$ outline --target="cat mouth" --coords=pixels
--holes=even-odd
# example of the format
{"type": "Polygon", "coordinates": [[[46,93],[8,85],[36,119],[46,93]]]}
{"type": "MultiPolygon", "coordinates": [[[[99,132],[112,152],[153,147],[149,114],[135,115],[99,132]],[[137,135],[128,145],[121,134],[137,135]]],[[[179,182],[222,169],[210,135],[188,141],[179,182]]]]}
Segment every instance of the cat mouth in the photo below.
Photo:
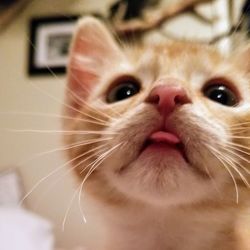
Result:
{"type": "Polygon", "coordinates": [[[140,155],[143,154],[151,154],[155,152],[159,152],[162,153],[163,158],[164,156],[164,152],[165,154],[172,153],[179,153],[182,158],[188,163],[189,163],[185,150],[185,147],[179,136],[174,133],[163,130],[159,130],[159,131],[154,132],[147,138],[142,147],[140,151],[140,155]]]}
{"type": "Polygon", "coordinates": [[[185,146],[178,135],[172,132],[169,132],[164,130],[160,130],[160,131],[153,132],[146,140],[142,147],[139,157],[147,155],[152,155],[156,154],[158,159],[158,157],[167,157],[171,156],[171,158],[176,158],[179,163],[182,164],[184,163],[185,165],[190,167],[194,170],[203,178],[210,178],[210,175],[199,168],[192,164],[191,163],[187,155],[185,146]]]}

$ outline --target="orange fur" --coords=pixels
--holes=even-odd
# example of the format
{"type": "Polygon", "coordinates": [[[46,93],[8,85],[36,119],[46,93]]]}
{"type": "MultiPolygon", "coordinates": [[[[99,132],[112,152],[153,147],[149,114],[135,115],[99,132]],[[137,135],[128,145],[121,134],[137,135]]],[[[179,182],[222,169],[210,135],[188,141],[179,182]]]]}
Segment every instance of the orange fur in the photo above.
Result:
{"type": "MultiPolygon", "coordinates": [[[[72,159],[90,150],[92,152],[75,160],[72,165],[75,169],[80,181],[84,181],[84,189],[88,198],[98,212],[96,216],[101,218],[100,228],[95,232],[106,235],[100,242],[93,242],[93,249],[98,250],[157,250],[206,250],[218,249],[245,250],[250,249],[250,225],[249,221],[250,193],[243,180],[242,175],[249,183],[250,162],[250,85],[249,48],[240,49],[229,56],[224,56],[213,47],[189,42],[168,42],[151,46],[121,48],[114,42],[104,26],[92,18],[86,18],[80,22],[71,51],[71,60],[69,66],[69,83],[66,96],[69,105],[78,108],[79,112],[72,112],[68,109],[64,111],[75,119],[63,125],[68,129],[78,131],[98,131],[87,135],[76,134],[65,137],[66,145],[92,139],[107,139],[107,140],[69,149],[68,156],[72,159]],[[155,107],[145,101],[153,87],[157,85],[160,79],[174,79],[178,80],[187,93],[192,102],[177,109],[170,115],[169,121],[180,136],[185,146],[191,167],[187,170],[166,167],[171,161],[175,166],[175,161],[170,159],[150,157],[140,160],[140,149],[146,139],[158,126],[162,119],[155,107]],[[201,92],[204,86],[210,79],[227,79],[240,97],[240,103],[235,107],[227,107],[210,100],[201,92]],[[143,89],[136,95],[123,101],[107,104],[105,98],[113,81],[123,75],[130,75],[140,80],[143,89]],[[88,91],[84,90],[84,85],[88,78],[83,71],[79,73],[70,67],[75,64],[76,56],[85,58],[92,60],[99,60],[99,66],[90,70],[96,77],[94,82],[88,83],[88,91]],[[95,147],[101,147],[104,143],[102,154],[117,146],[90,175],[88,171],[101,154],[95,147]],[[239,200],[236,205],[235,187],[231,177],[226,169],[232,161],[241,174],[231,169],[239,191],[239,200]],[[83,37],[88,43],[87,51],[79,49],[79,37],[83,37]],[[83,85],[81,91],[72,84],[72,76],[83,85]],[[222,163],[218,156],[228,158],[230,162],[222,163]],[[99,54],[93,53],[96,45],[99,54]],[[80,96],[72,98],[72,92],[80,96]],[[74,105],[80,97],[80,105],[74,105]],[[94,30],[98,37],[91,35],[94,30]],[[85,123],[80,119],[89,119],[85,123]],[[93,152],[93,156],[86,160],[93,152]],[[102,45],[100,50],[100,40],[102,45]]],[[[85,69],[84,61],[80,68],[85,69]]]]}

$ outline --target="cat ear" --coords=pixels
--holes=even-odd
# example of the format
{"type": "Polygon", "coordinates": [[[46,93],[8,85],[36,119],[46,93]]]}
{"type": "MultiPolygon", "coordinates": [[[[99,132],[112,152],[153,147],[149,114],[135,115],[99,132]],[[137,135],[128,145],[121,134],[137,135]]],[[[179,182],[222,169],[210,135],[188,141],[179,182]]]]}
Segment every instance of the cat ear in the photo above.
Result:
{"type": "Polygon", "coordinates": [[[106,27],[99,21],[95,18],[91,17],[86,17],[81,19],[78,23],[71,47],[68,66],[68,89],[67,98],[70,103],[67,103],[77,109],[80,105],[79,100],[85,100],[91,90],[98,82],[101,76],[113,67],[125,59],[120,47],[106,27]],[[76,102],[77,98],[79,102],[76,102]]]}

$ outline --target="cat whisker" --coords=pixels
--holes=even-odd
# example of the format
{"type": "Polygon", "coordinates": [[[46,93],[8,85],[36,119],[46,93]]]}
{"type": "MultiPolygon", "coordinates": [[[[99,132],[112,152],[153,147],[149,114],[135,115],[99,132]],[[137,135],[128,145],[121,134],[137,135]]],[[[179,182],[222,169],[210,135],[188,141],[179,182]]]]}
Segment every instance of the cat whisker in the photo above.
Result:
{"type": "MultiPolygon", "coordinates": [[[[215,188],[219,195],[220,193],[221,195],[221,192],[218,187],[213,177],[212,176],[210,171],[208,167],[207,166],[206,164],[204,167],[206,172],[208,175],[215,188]]],[[[206,143],[205,146],[207,145],[206,143]]]]}
{"type": "MultiPolygon", "coordinates": [[[[67,208],[63,221],[62,225],[63,231],[64,231],[67,218],[71,208],[73,202],[76,197],[77,194],[79,189],[79,198],[80,196],[81,198],[83,186],[85,182],[88,177],[85,177],[83,181],[81,182],[79,186],[75,191],[73,195],[69,205],[67,208]]],[[[117,145],[104,153],[95,160],[86,166],[81,172],[82,173],[89,167],[91,166],[92,169],[93,165],[97,163],[97,165],[95,168],[95,169],[106,159],[105,156],[109,157],[108,156],[108,154],[114,150],[118,145],[117,145]],[[101,158],[99,157],[104,156],[101,158]]],[[[85,223],[86,223],[86,219],[82,210],[82,208],[79,200],[79,207],[81,211],[82,217],[85,223]]],[[[83,161],[81,161],[78,165],[83,163],[83,161]]],[[[88,173],[86,176],[87,176],[89,174],[89,171],[88,173]]],[[[100,150],[98,153],[101,153],[100,150]]],[[[73,167],[76,168],[76,166],[73,167]]],[[[82,200],[80,198],[78,199],[82,200]]],[[[96,154],[93,155],[96,155],[97,153],[96,154]]],[[[86,161],[85,159],[84,161],[86,161]]]]}
{"type": "Polygon", "coordinates": [[[241,149],[234,146],[229,145],[225,145],[227,146],[223,149],[225,149],[229,152],[237,156],[248,163],[250,163],[250,159],[249,161],[246,157],[242,156],[236,152],[232,151],[234,150],[244,154],[245,155],[250,156],[250,152],[246,152],[246,151],[241,149]]]}
{"type": "Polygon", "coordinates": [[[226,142],[225,141],[226,145],[231,145],[236,147],[234,148],[242,148],[248,150],[249,150],[250,153],[250,147],[245,146],[238,143],[230,142],[226,142]]]}
{"type": "Polygon", "coordinates": [[[235,136],[240,135],[243,133],[248,132],[250,128],[250,127],[240,127],[238,128],[232,128],[228,130],[229,133],[233,133],[235,136]]]}
{"type": "MultiPolygon", "coordinates": [[[[236,157],[240,158],[242,160],[247,162],[248,164],[249,162],[249,160],[245,158],[245,157],[241,155],[236,152],[232,151],[235,150],[241,152],[245,154],[250,155],[249,153],[239,149],[239,148],[233,146],[227,145],[223,147],[224,150],[228,152],[229,152],[230,155],[234,155],[236,157]]],[[[250,170],[249,170],[237,161],[232,157],[228,155],[226,156],[228,157],[233,161],[234,161],[236,165],[240,166],[247,174],[250,174],[250,170]]],[[[218,144],[221,146],[224,146],[220,144],[218,144]]]]}
{"type": "MultiPolygon", "coordinates": [[[[67,87],[67,91],[76,99],[78,100],[75,100],[79,102],[80,106],[82,106],[82,104],[85,104],[83,105],[91,110],[92,110],[98,114],[102,115],[107,118],[112,120],[116,120],[116,118],[112,117],[109,115],[103,112],[102,112],[98,109],[91,107],[88,102],[87,102],[82,98],[67,87]]],[[[76,77],[76,76],[72,74],[73,79],[74,78],[84,91],[90,94],[90,92],[88,88],[86,88],[84,84],[81,84],[81,80],[76,77]]],[[[116,111],[114,112],[120,116],[122,115],[116,111]]],[[[98,103],[99,101],[102,106],[103,104],[103,102],[100,102],[98,99],[98,103]]],[[[114,111],[114,109],[111,110],[114,111]]],[[[72,70],[72,67],[71,68],[72,70]]]]}
{"type": "Polygon", "coordinates": [[[241,172],[235,164],[231,157],[227,156],[221,154],[221,155],[228,164],[232,167],[235,172],[237,172],[241,179],[245,184],[248,188],[250,188],[250,184],[248,182],[246,178],[241,172]]]}
{"type": "Polygon", "coordinates": [[[232,157],[228,155],[226,156],[238,166],[242,169],[248,174],[250,174],[250,170],[249,170],[240,163],[235,159],[232,157]]]}
{"type": "Polygon", "coordinates": [[[250,136],[237,136],[233,135],[232,137],[231,135],[231,138],[238,139],[250,139],[250,136]]]}
{"type": "MultiPolygon", "coordinates": [[[[87,102],[70,90],[67,90],[70,92],[71,96],[73,96],[74,99],[78,99],[75,101],[80,105],[78,106],[83,106],[83,104],[85,108],[91,111],[96,114],[111,120],[117,120],[116,118],[111,116],[106,113],[103,112],[99,109],[95,108],[92,106],[87,102]]],[[[93,117],[88,113],[86,114],[91,117],[93,117]]],[[[103,106],[103,103],[100,104],[103,106]]]]}
{"type": "MultiPolygon", "coordinates": [[[[123,144],[122,142],[118,144],[117,145],[112,147],[112,148],[108,150],[104,153],[99,156],[98,157],[96,160],[97,161],[101,160],[105,157],[111,153],[117,148],[123,144]]],[[[90,169],[89,172],[92,171],[91,169],[93,168],[96,162],[93,162],[89,164],[86,168],[88,168],[90,165],[91,167],[90,169]]],[[[89,173],[85,176],[85,179],[87,179],[89,175],[89,173]]],[[[79,173],[82,174],[85,169],[84,170],[79,173]]]]}
{"type": "Polygon", "coordinates": [[[236,134],[237,132],[237,134],[240,133],[244,132],[249,130],[249,127],[243,127],[241,126],[239,127],[235,128],[237,127],[229,129],[228,131],[236,134]]]}
{"type": "Polygon", "coordinates": [[[223,160],[224,159],[220,157],[215,155],[214,153],[214,155],[223,165],[231,177],[233,181],[235,189],[236,200],[236,204],[240,203],[239,202],[239,191],[237,183],[233,174],[227,165],[223,160]]]}
{"type": "Polygon", "coordinates": [[[114,146],[110,149],[106,151],[106,152],[102,154],[92,163],[87,166],[87,167],[90,166],[90,168],[88,172],[84,178],[81,184],[80,190],[78,198],[79,207],[84,218],[84,214],[82,210],[81,203],[81,199],[83,187],[84,184],[88,178],[103,162],[104,161],[120,146],[123,144],[122,142],[114,146]]]}
{"type": "Polygon", "coordinates": [[[105,147],[106,147],[105,143],[104,145],[96,146],[98,147],[93,148],[90,150],[79,155],[72,159],[71,159],[58,167],[51,172],[47,175],[39,180],[24,196],[21,200],[19,204],[22,205],[23,203],[30,195],[36,189],[47,179],[58,172],[66,166],[70,164],[76,160],[94,151],[95,151],[100,148],[105,147]]]}
{"type": "Polygon", "coordinates": [[[235,132],[243,132],[250,129],[249,127],[245,127],[239,126],[240,127],[235,128],[237,127],[229,129],[229,131],[234,133],[235,132]]]}
{"type": "Polygon", "coordinates": [[[250,125],[250,121],[246,121],[244,122],[236,123],[230,126],[230,128],[235,128],[239,127],[243,125],[250,125]]]}
{"type": "Polygon", "coordinates": [[[49,154],[60,151],[64,151],[70,149],[87,145],[91,145],[92,144],[101,142],[114,139],[112,138],[114,137],[106,137],[108,138],[103,138],[95,139],[80,141],[76,143],[69,144],[64,147],[61,147],[57,148],[47,151],[39,153],[19,164],[22,165],[23,165],[27,163],[28,162],[43,156],[49,154]]]}
{"type": "MultiPolygon", "coordinates": [[[[64,231],[67,218],[71,208],[73,202],[76,197],[76,196],[78,192],[79,189],[79,193],[82,188],[82,183],[80,183],[80,184],[76,190],[75,191],[70,201],[69,206],[68,206],[66,211],[65,214],[62,224],[62,227],[63,231],[64,231]]],[[[77,165],[73,166],[73,168],[69,169],[71,170],[66,172],[70,172],[71,171],[86,161],[90,159],[95,156],[97,155],[95,154],[102,153],[105,149],[106,145],[101,145],[105,148],[103,149],[102,150],[102,151],[98,151],[91,155],[91,157],[88,157],[82,161],[80,161],[77,165]]],[[[85,171],[89,166],[88,164],[81,172],[81,173],[85,171]]],[[[86,224],[86,219],[84,215],[84,213],[82,213],[83,219],[86,224]]]]}
{"type": "Polygon", "coordinates": [[[36,85],[32,83],[30,83],[32,86],[42,93],[54,100],[58,103],[72,110],[77,112],[78,113],[91,118],[97,121],[106,123],[106,121],[104,120],[102,120],[96,117],[91,116],[88,114],[83,113],[82,111],[70,105],[63,102],[59,99],[58,99],[55,97],[51,95],[47,92],[43,90],[36,85]]]}
{"type": "Polygon", "coordinates": [[[218,159],[225,168],[229,174],[233,181],[235,189],[236,198],[236,202],[238,205],[239,199],[239,192],[238,188],[237,183],[233,174],[227,165],[224,161],[223,158],[222,159],[219,155],[218,157],[218,153],[214,151],[214,148],[209,145],[206,145],[210,148],[210,152],[214,155],[216,159],[218,159]]]}
{"type": "Polygon", "coordinates": [[[229,133],[232,133],[233,136],[244,136],[244,134],[249,132],[250,128],[240,128],[236,129],[233,129],[229,130],[229,133]]]}
{"type": "MultiPolygon", "coordinates": [[[[77,194],[80,190],[81,186],[81,183],[76,189],[73,194],[70,200],[69,205],[68,205],[66,210],[65,213],[62,223],[62,229],[63,233],[65,231],[65,227],[68,216],[74,200],[76,198],[77,194]]],[[[83,219],[85,223],[87,222],[86,218],[83,213],[83,219]]]]}
{"type": "MultiPolygon", "coordinates": [[[[68,104],[64,103],[60,100],[53,96],[48,93],[49,92],[44,91],[36,85],[35,86],[32,82],[31,84],[32,86],[44,94],[57,102],[57,103],[61,104],[70,109],[76,111],[76,112],[89,117],[100,122],[106,122],[105,120],[101,120],[95,117],[91,116],[88,114],[83,114],[81,110],[77,109],[74,107],[68,104]]],[[[55,79],[60,80],[58,77],[48,65],[44,65],[55,79]]],[[[32,47],[36,50],[36,47],[35,46],[29,38],[27,38],[32,47]]],[[[68,89],[68,87],[65,88],[68,89]]]]}
{"type": "MultiPolygon", "coordinates": [[[[227,155],[223,155],[219,150],[214,149],[216,152],[218,154],[232,167],[235,172],[237,172],[241,179],[245,184],[248,188],[250,188],[250,184],[248,182],[246,178],[237,167],[234,162],[236,161],[234,159],[233,162],[231,157],[227,155]]],[[[237,155],[235,156],[239,156],[232,151],[227,149],[225,149],[231,153],[237,155]]]]}
{"type": "Polygon", "coordinates": [[[54,118],[59,118],[67,120],[81,121],[83,122],[95,124],[104,126],[108,126],[110,124],[107,122],[99,122],[88,119],[86,119],[78,117],[72,118],[74,117],[64,115],[56,114],[43,113],[25,112],[0,112],[0,115],[10,115],[17,116],[15,115],[26,116],[34,116],[54,118]]]}
{"type": "MultiPolygon", "coordinates": [[[[95,157],[97,154],[102,153],[105,151],[105,147],[108,145],[106,144],[102,145],[98,146],[100,147],[96,147],[88,151],[83,154],[81,154],[79,158],[81,158],[86,155],[90,153],[92,153],[92,154],[82,160],[75,165],[69,168],[65,173],[55,180],[55,182],[54,182],[46,188],[46,191],[42,193],[39,197],[41,199],[48,191],[49,190],[54,186],[60,182],[63,178],[73,171],[79,166],[93,157],[95,157]],[[91,152],[95,151],[94,152],[94,153],[91,152]],[[98,150],[99,149],[101,150],[98,150]]],[[[66,166],[64,165],[59,168],[61,169],[66,166]]],[[[77,158],[74,158],[74,160],[77,160],[78,156],[77,158]]]]}
{"type": "Polygon", "coordinates": [[[83,131],[85,130],[48,130],[30,129],[10,129],[8,128],[4,130],[11,132],[15,132],[20,133],[18,132],[25,133],[40,133],[57,134],[72,135],[76,134],[77,135],[116,135],[119,133],[117,132],[103,131],[87,130],[83,131]]]}

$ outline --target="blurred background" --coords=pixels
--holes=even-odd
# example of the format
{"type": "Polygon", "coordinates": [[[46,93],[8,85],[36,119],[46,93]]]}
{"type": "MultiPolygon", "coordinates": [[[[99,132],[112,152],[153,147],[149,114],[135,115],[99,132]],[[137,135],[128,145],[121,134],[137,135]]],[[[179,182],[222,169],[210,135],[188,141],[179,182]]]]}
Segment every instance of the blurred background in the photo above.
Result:
{"type": "MultiPolygon", "coordinates": [[[[146,1],[110,0],[0,0],[0,7],[0,206],[10,207],[18,206],[25,195],[22,206],[48,220],[52,223],[55,237],[56,247],[70,249],[84,244],[95,237],[87,228],[95,227],[95,223],[87,224],[83,222],[78,203],[78,196],[71,202],[77,187],[76,181],[66,164],[66,160],[63,151],[60,131],[61,127],[60,116],[63,106],[66,80],[65,67],[67,63],[68,47],[77,19],[81,16],[92,14],[111,24],[122,38],[128,41],[131,37],[136,38],[138,42],[171,38],[183,38],[205,42],[217,43],[220,49],[227,51],[232,45],[232,40],[228,36],[235,30],[244,29],[244,35],[249,27],[248,10],[246,0],[183,0],[150,0],[146,1]],[[65,223],[65,213],[68,217],[65,223]],[[63,231],[63,221],[65,226],[63,231]]],[[[83,197],[83,210],[85,205],[83,197]]]]}

